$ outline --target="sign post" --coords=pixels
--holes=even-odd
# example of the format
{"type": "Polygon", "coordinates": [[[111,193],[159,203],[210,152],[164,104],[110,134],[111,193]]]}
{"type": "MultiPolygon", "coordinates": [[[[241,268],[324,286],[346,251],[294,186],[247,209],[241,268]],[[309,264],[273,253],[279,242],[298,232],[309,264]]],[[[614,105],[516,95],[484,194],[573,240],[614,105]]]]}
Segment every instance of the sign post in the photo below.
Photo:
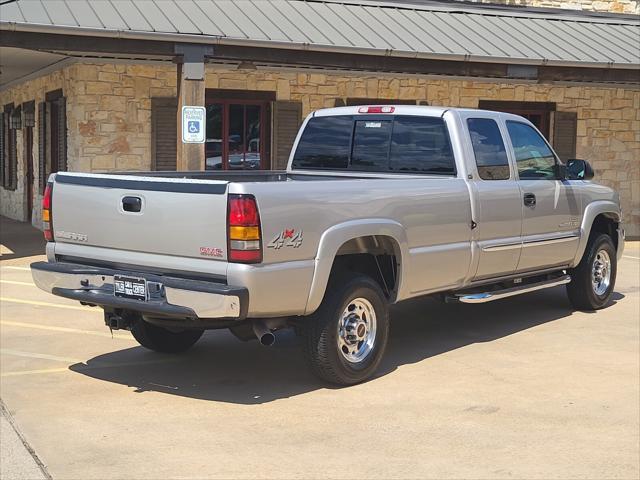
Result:
{"type": "Polygon", "coordinates": [[[206,112],[204,107],[194,106],[182,106],[182,143],[205,143],[205,132],[206,112]]]}

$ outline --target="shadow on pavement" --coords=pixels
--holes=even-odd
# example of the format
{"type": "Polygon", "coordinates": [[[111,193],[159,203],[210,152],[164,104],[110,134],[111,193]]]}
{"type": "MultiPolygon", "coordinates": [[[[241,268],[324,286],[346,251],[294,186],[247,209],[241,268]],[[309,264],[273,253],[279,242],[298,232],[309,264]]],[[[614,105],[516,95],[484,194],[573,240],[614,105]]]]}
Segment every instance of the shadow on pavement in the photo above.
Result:
{"type": "MultiPolygon", "coordinates": [[[[317,380],[307,369],[295,336],[289,331],[277,332],[276,346],[269,348],[262,347],[255,342],[241,343],[226,331],[209,331],[191,351],[180,356],[170,356],[150,352],[141,347],[130,348],[98,356],[82,364],[71,365],[71,370],[96,379],[134,387],[136,392],[155,391],[191,398],[243,404],[259,404],[302,394],[323,388],[334,388],[317,380]]],[[[431,297],[405,302],[393,308],[390,343],[377,377],[388,375],[400,366],[420,362],[434,356],[479,342],[488,342],[553,321],[571,316],[572,310],[563,287],[483,305],[446,305],[431,297]]],[[[614,301],[625,297],[617,293],[614,301]]]]}
{"type": "Polygon", "coordinates": [[[0,215],[0,243],[12,253],[5,253],[4,249],[1,257],[3,261],[7,260],[11,260],[38,255],[44,255],[46,242],[45,241],[42,232],[33,227],[28,223],[16,221],[0,215]]]}

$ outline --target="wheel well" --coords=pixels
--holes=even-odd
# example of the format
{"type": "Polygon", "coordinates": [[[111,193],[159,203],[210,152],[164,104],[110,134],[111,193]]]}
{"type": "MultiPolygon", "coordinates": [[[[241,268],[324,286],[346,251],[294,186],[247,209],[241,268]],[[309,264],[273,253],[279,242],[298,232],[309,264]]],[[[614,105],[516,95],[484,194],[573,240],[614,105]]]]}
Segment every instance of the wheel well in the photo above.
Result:
{"type": "Polygon", "coordinates": [[[357,272],[367,275],[376,281],[389,299],[394,299],[397,293],[400,252],[398,244],[393,238],[386,236],[365,236],[352,239],[346,242],[339,248],[333,263],[331,274],[343,271],[357,272]]]}
{"type": "Polygon", "coordinates": [[[618,238],[617,231],[619,224],[616,219],[605,213],[597,215],[591,227],[590,238],[592,238],[598,234],[605,234],[609,235],[613,242],[617,251],[618,248],[618,238]]]}

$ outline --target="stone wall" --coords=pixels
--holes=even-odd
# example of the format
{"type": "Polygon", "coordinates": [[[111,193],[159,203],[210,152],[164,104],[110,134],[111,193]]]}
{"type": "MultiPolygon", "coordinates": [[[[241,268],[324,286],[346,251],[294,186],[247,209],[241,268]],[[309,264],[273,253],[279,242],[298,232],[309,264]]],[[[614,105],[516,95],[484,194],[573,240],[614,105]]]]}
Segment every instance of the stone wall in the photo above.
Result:
{"type": "Polygon", "coordinates": [[[176,69],[175,65],[168,64],[78,64],[73,67],[74,86],[76,99],[69,121],[69,127],[75,134],[69,136],[70,143],[69,154],[72,168],[81,171],[129,170],[149,170],[151,166],[151,152],[150,148],[151,130],[151,97],[176,97],[176,69]]]}
{"type": "MultiPolygon", "coordinates": [[[[477,107],[479,100],[502,100],[556,102],[559,110],[577,112],[578,120],[577,156],[591,161],[597,173],[597,181],[612,186],[620,192],[627,228],[630,235],[640,236],[640,89],[506,83],[466,80],[437,79],[417,76],[320,73],[279,70],[240,70],[208,66],[206,73],[206,88],[275,91],[278,100],[296,100],[302,103],[304,116],[316,109],[335,106],[336,98],[379,98],[421,100],[433,105],[477,107]]],[[[68,108],[68,168],[79,171],[144,170],[151,168],[151,149],[150,98],[157,96],[176,96],[176,67],[169,64],[76,64],[40,79],[31,81],[0,93],[0,104],[43,99],[45,91],[64,87],[68,108]]],[[[19,189],[16,193],[2,191],[2,214],[23,220],[24,170],[19,152],[19,189]]],[[[39,212],[39,201],[33,203],[39,212]]]]}
{"type": "MultiPolygon", "coordinates": [[[[38,103],[44,101],[46,92],[61,89],[65,92],[72,92],[73,79],[67,67],[52,73],[24,83],[8,90],[0,91],[0,107],[13,102],[16,107],[25,102],[36,100],[36,126],[34,130],[34,143],[32,152],[35,158],[34,165],[34,176],[35,180],[33,204],[33,224],[39,226],[41,222],[41,206],[42,197],[39,193],[37,183],[39,176],[37,157],[39,140],[37,132],[38,124],[37,113],[38,103]]],[[[21,221],[28,219],[27,204],[26,171],[24,159],[23,144],[23,130],[17,130],[17,156],[18,162],[17,175],[18,181],[16,191],[10,191],[0,187],[0,214],[21,221]]],[[[72,93],[68,101],[75,102],[72,93]]]]}
{"type": "Polygon", "coordinates": [[[633,14],[640,15],[640,1],[636,0],[470,0],[481,3],[508,5],[517,5],[539,7],[556,8],[576,10],[616,13],[633,14]]]}

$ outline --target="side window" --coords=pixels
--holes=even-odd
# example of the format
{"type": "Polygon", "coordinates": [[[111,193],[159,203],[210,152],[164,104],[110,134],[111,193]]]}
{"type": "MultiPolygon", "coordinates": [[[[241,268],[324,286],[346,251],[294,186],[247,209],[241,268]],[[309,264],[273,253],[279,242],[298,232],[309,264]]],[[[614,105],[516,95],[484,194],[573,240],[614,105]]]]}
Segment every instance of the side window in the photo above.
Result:
{"type": "Polygon", "coordinates": [[[507,127],[515,155],[520,179],[553,179],[557,178],[556,160],[553,153],[539,133],[527,124],[514,121],[507,121],[507,127]]]}
{"type": "Polygon", "coordinates": [[[478,118],[469,118],[467,122],[475,157],[478,173],[481,179],[488,180],[505,180],[510,178],[510,172],[508,160],[505,147],[500,130],[496,122],[492,119],[478,118]]]}
{"type": "Polygon", "coordinates": [[[386,171],[388,168],[388,158],[389,144],[392,126],[392,122],[388,120],[384,121],[378,120],[356,120],[355,125],[351,165],[354,170],[363,170],[386,171]]]}
{"type": "Polygon", "coordinates": [[[348,116],[334,116],[330,117],[315,117],[309,120],[301,137],[294,156],[293,163],[293,168],[310,169],[346,169],[348,166],[350,142],[352,133],[352,118],[348,116]]]}
{"type": "Polygon", "coordinates": [[[397,116],[394,122],[390,153],[390,164],[389,169],[393,171],[444,174],[455,175],[455,163],[448,133],[443,119],[439,118],[411,116],[397,116]]]}

